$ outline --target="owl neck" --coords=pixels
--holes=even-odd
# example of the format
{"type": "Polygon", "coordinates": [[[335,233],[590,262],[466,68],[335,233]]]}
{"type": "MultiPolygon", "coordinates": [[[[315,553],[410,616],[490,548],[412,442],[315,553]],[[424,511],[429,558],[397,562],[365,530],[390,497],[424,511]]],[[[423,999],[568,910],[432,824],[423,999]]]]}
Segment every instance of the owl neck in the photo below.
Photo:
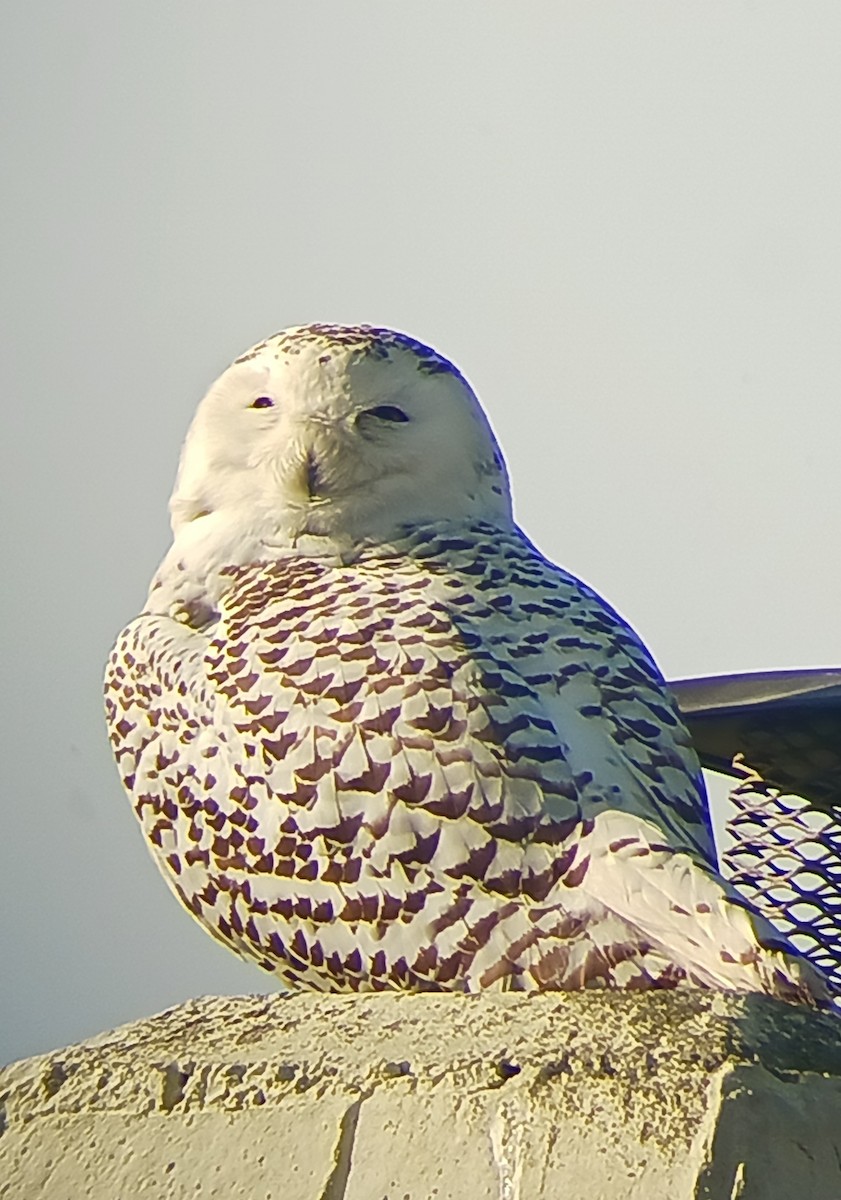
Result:
{"type": "Polygon", "coordinates": [[[232,570],[293,557],[339,564],[393,557],[419,558],[449,554],[461,556],[475,554],[477,540],[523,538],[507,515],[491,521],[465,518],[402,523],[394,527],[387,538],[315,533],[307,529],[288,528],[275,522],[233,521],[217,511],[182,526],[152,580],[145,610],[175,615],[185,606],[189,608],[214,609],[232,583],[232,570]]]}

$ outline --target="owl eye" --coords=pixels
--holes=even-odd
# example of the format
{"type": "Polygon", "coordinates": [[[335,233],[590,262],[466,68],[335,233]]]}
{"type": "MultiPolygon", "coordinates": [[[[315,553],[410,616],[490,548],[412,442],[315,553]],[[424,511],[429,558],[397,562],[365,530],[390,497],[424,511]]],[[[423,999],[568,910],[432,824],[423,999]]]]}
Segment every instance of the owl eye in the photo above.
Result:
{"type": "Polygon", "coordinates": [[[396,406],[390,405],[381,405],[365,410],[366,415],[372,416],[379,420],[397,423],[407,423],[410,419],[403,410],[396,406]]]}
{"type": "Polygon", "coordinates": [[[274,401],[271,397],[263,395],[256,398],[249,407],[257,409],[264,409],[274,407],[274,401]]]}

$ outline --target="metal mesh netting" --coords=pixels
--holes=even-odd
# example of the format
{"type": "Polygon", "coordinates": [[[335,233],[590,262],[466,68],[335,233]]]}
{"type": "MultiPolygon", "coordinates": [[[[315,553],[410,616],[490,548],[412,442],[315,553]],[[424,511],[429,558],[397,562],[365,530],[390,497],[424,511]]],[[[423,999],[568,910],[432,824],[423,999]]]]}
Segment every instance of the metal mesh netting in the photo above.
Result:
{"type": "Polygon", "coordinates": [[[770,786],[738,756],[734,763],[743,781],[729,794],[735,811],[726,824],[732,843],[722,853],[723,870],[755,909],[766,917],[808,958],[825,973],[841,995],[841,809],[833,812],[820,811],[801,798],[784,794],[770,786]]]}

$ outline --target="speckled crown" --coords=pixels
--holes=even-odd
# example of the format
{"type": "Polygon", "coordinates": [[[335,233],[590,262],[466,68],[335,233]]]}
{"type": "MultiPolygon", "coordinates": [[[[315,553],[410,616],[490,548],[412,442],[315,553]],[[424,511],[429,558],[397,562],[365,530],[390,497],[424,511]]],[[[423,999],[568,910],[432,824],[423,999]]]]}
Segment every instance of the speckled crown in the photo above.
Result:
{"type": "Polygon", "coordinates": [[[388,359],[394,351],[405,351],[414,355],[417,360],[418,370],[427,374],[451,374],[463,380],[460,371],[447,359],[431,347],[404,333],[387,328],[368,325],[344,325],[317,323],[281,330],[253,346],[235,360],[236,364],[246,362],[265,352],[295,356],[309,349],[323,350],[325,362],[329,360],[331,350],[357,350],[360,357],[388,359]]]}

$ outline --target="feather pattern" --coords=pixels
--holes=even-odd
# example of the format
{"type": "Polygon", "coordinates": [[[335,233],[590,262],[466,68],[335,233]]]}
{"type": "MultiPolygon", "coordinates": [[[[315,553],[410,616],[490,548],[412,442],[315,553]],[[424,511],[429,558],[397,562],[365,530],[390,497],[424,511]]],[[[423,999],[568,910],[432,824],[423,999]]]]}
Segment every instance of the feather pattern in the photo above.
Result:
{"type": "MultiPolygon", "coordinates": [[[[210,527],[203,509],[186,522],[153,585],[147,610],[121,633],[106,670],[106,704],[111,740],[121,775],[160,870],[181,901],[214,936],[290,984],[324,990],[653,988],[689,985],[767,993],[816,1004],[827,999],[824,982],[718,874],[700,768],[674,701],[638,636],[589,587],[544,559],[499,506],[504,467],[485,423],[474,449],[475,479],[487,480],[487,504],[474,504],[478,483],[453,517],[396,511],[390,529],[302,528],[298,507],[262,527],[234,545],[227,531],[215,559],[191,527],[210,527]]],[[[441,381],[476,404],[458,372],[429,368],[434,352],[374,337],[380,369],[397,358],[433,385],[441,381]]],[[[347,483],[333,468],[322,422],[306,452],[309,486],[337,494],[347,483]]],[[[338,355],[345,396],[350,364],[373,355],[352,332],[336,346],[331,333],[318,333],[314,348],[338,355]]],[[[217,500],[210,519],[229,532],[239,518],[217,500]]],[[[182,460],[182,476],[209,495],[213,484],[182,460]]],[[[271,342],[240,360],[250,370],[271,342]]],[[[306,355],[314,343],[285,342],[306,355]]]]}

